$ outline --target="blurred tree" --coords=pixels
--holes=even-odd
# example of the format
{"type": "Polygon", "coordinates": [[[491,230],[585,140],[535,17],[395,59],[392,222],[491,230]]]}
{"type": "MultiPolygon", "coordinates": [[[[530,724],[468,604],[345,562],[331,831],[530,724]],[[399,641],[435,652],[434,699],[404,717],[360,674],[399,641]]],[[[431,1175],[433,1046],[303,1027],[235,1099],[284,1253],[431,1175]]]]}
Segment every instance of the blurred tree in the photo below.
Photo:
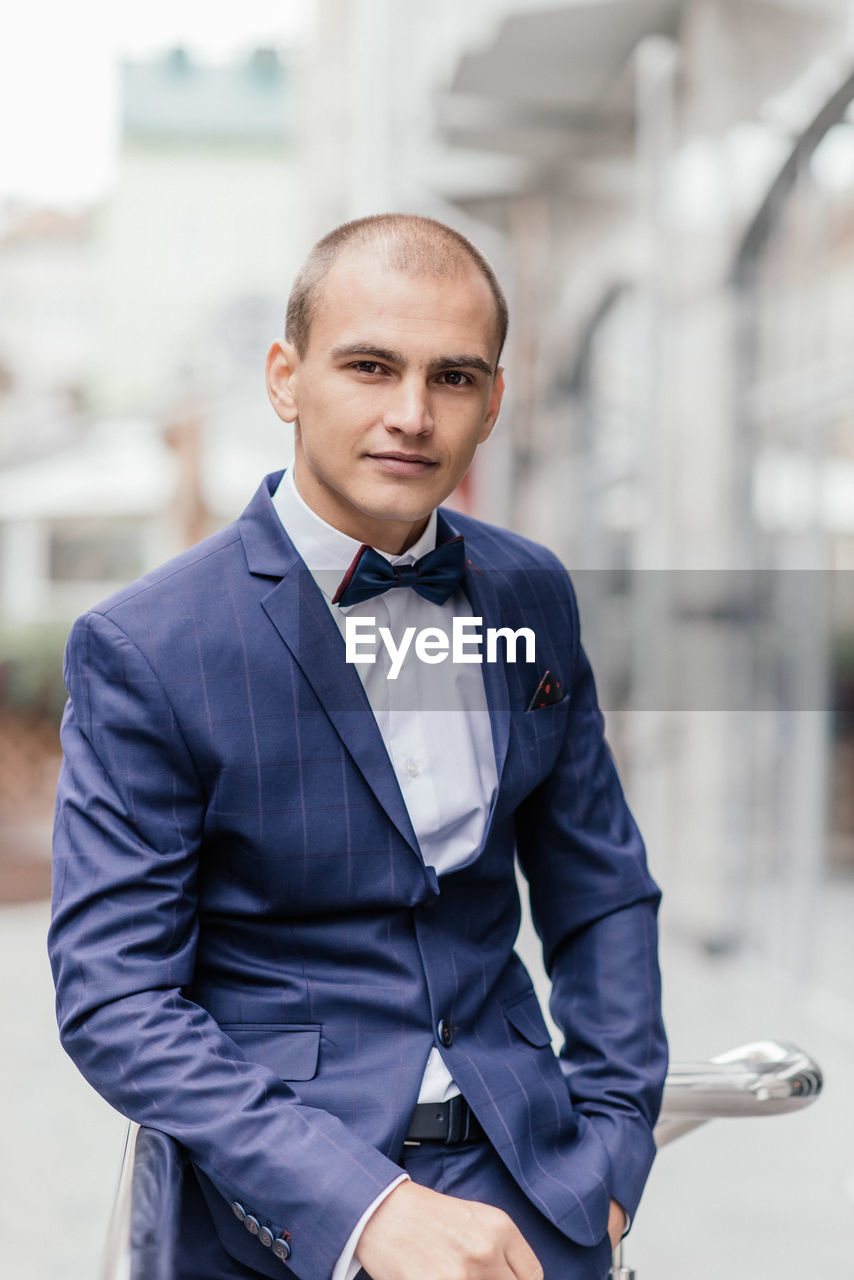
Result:
{"type": "Polygon", "coordinates": [[[0,715],[6,712],[58,725],[66,699],[66,693],[62,676],[62,660],[67,628],[59,624],[42,624],[21,628],[0,630],[0,715]]]}

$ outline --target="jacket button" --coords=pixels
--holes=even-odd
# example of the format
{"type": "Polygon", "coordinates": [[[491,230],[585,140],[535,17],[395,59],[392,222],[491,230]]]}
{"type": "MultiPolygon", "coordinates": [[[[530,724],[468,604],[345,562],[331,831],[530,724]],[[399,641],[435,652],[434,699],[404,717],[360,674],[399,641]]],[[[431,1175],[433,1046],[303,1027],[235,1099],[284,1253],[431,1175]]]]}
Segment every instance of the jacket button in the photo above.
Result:
{"type": "Polygon", "coordinates": [[[230,1205],[232,1211],[239,1221],[243,1222],[246,1216],[245,1210],[239,1202],[235,1201],[230,1205]]]}
{"type": "Polygon", "coordinates": [[[245,1227],[252,1235],[257,1236],[260,1230],[260,1223],[258,1219],[252,1215],[247,1215],[244,1220],[243,1224],[245,1227]]]}
{"type": "Polygon", "coordinates": [[[273,1242],[272,1249],[273,1254],[283,1263],[287,1261],[290,1255],[291,1251],[290,1245],[285,1237],[279,1237],[273,1242]]]}
{"type": "Polygon", "coordinates": [[[263,1246],[269,1248],[272,1246],[274,1237],[272,1231],[266,1226],[261,1228],[258,1234],[258,1240],[263,1246]]]}
{"type": "Polygon", "coordinates": [[[439,1040],[443,1047],[448,1048],[452,1045],[454,1037],[452,1029],[448,1022],[443,1017],[440,1021],[437,1028],[439,1040]]]}

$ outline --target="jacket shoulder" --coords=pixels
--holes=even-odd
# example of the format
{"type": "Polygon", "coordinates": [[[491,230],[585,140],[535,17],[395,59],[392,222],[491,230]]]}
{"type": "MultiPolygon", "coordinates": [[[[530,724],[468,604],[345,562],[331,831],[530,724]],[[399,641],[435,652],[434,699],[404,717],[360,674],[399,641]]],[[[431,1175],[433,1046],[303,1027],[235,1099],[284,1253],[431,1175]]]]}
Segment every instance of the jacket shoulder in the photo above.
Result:
{"type": "Polygon", "coordinates": [[[220,571],[222,560],[238,552],[242,555],[242,543],[237,520],[182,552],[92,606],[87,612],[109,616],[121,613],[125,606],[130,606],[141,597],[149,596],[153,601],[172,590],[179,591],[202,585],[206,580],[220,571]]]}

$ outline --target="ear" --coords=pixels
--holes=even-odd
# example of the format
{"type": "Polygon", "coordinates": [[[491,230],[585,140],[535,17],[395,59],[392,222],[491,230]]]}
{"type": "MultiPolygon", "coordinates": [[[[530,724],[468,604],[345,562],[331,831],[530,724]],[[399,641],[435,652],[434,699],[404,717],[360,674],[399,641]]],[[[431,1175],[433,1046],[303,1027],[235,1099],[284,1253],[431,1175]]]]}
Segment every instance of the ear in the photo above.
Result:
{"type": "Polygon", "coordinates": [[[494,377],[486,415],[478,439],[479,444],[484,442],[491,433],[499,414],[505,388],[503,373],[503,368],[499,366],[494,377]]]}
{"type": "Polygon", "coordinates": [[[297,372],[301,361],[294,345],[286,341],[277,340],[271,347],[267,355],[266,370],[266,383],[269,398],[277,415],[285,422],[294,422],[298,414],[296,394],[297,386],[297,372]]]}

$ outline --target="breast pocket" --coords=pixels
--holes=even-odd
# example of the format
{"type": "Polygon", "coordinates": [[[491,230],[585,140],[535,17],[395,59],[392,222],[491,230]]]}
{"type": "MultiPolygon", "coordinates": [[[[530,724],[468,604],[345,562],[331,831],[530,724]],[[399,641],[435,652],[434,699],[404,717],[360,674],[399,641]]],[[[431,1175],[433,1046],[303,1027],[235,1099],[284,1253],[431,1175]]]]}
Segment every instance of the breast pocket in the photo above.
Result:
{"type": "Polygon", "coordinates": [[[531,710],[527,710],[516,715],[514,719],[522,734],[528,738],[547,737],[561,732],[566,728],[568,709],[570,700],[568,694],[559,702],[531,710]]]}
{"type": "Polygon", "coordinates": [[[238,1023],[222,1023],[221,1028],[243,1051],[248,1059],[266,1067],[285,1081],[305,1081],[311,1079],[317,1074],[322,1024],[238,1023]]]}

